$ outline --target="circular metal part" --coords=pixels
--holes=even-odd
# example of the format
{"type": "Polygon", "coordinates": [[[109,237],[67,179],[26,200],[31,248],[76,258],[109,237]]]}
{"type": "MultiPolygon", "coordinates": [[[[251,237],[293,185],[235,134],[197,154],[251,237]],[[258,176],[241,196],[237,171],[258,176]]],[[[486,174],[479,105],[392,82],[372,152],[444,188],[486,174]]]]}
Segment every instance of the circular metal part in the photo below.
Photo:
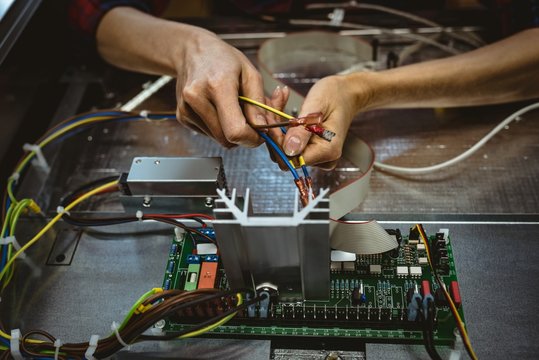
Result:
{"type": "Polygon", "coordinates": [[[155,160],[154,163],[155,165],[159,165],[160,164],[160,160],[155,160]]]}
{"type": "Polygon", "coordinates": [[[157,321],[154,326],[155,328],[162,329],[165,327],[166,323],[166,321],[162,319],[158,321],[157,321]]]}
{"type": "Polygon", "coordinates": [[[150,196],[146,195],[144,198],[143,203],[142,202],[143,207],[149,208],[151,205],[151,200],[152,200],[150,196]]]}
{"type": "Polygon", "coordinates": [[[215,207],[214,206],[214,199],[211,197],[206,197],[204,202],[206,207],[211,208],[215,207]]]}

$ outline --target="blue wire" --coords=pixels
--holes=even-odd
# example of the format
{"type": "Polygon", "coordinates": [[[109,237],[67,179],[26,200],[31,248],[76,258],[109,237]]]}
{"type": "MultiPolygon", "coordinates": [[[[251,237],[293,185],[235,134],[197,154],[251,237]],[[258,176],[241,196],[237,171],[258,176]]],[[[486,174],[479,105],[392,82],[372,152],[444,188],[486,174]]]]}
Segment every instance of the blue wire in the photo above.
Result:
{"type": "Polygon", "coordinates": [[[6,339],[2,337],[0,337],[0,341],[1,340],[3,344],[9,348],[10,346],[10,344],[7,339],[6,339]]]}
{"type": "Polygon", "coordinates": [[[259,131],[260,136],[271,146],[290,170],[292,174],[296,180],[300,178],[295,168],[291,165],[289,160],[282,150],[280,148],[266,133],[260,132],[259,131]]]}
{"type": "MultiPolygon", "coordinates": [[[[305,178],[310,177],[308,170],[306,165],[302,165],[301,167],[305,178]]],[[[280,127],[281,130],[283,134],[286,134],[287,132],[285,127],[280,127]]]]}

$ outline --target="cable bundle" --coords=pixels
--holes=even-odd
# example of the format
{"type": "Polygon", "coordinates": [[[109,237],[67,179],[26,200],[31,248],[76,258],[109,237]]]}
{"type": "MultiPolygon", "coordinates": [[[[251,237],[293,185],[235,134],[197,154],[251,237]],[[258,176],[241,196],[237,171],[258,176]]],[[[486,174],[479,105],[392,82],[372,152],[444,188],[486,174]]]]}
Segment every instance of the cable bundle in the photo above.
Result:
{"type": "MultiPolygon", "coordinates": [[[[173,290],[164,290],[160,288],[155,288],[143,295],[131,308],[126,317],[120,325],[113,323],[111,334],[97,342],[94,351],[91,355],[96,358],[105,358],[110,356],[127,346],[141,341],[181,339],[200,335],[226,323],[240,311],[248,306],[256,303],[263,299],[263,295],[244,302],[244,295],[250,290],[241,290],[221,291],[214,289],[201,289],[193,291],[173,290]],[[168,332],[164,335],[148,335],[143,333],[160,320],[175,316],[182,310],[204,306],[212,306],[215,302],[219,303],[221,311],[215,316],[210,318],[205,318],[181,331],[172,333],[168,332]]],[[[42,330],[30,330],[23,335],[20,342],[21,353],[25,356],[41,358],[76,359],[88,358],[87,351],[92,346],[91,342],[59,344],[54,336],[42,330]],[[38,335],[41,339],[36,339],[38,335]]],[[[6,350],[0,359],[7,359],[11,354],[6,350]]],[[[7,348],[0,345],[0,349],[7,350],[7,348]]],[[[0,335],[6,335],[3,331],[0,335]]]]}

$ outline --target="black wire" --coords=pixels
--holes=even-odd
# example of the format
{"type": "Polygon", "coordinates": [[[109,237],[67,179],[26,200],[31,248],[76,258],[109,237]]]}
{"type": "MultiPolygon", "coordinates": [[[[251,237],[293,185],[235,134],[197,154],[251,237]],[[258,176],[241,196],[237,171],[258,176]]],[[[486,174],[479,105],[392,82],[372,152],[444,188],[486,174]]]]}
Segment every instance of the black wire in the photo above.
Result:
{"type": "MultiPolygon", "coordinates": [[[[131,343],[138,341],[149,340],[171,340],[178,336],[198,330],[210,325],[233,313],[241,310],[261,300],[265,295],[261,296],[236,306],[221,314],[193,327],[177,333],[160,336],[141,335],[150,326],[155,323],[156,319],[149,318],[145,323],[141,324],[140,331],[134,337],[132,336],[128,338],[123,337],[124,341],[131,343]]],[[[240,292],[245,292],[242,290],[227,290],[229,291],[222,292],[191,301],[179,303],[178,306],[169,309],[165,313],[158,315],[162,318],[165,318],[185,308],[194,306],[200,303],[209,301],[214,298],[225,297],[240,292]]],[[[99,352],[99,357],[104,358],[109,357],[124,347],[119,343],[109,351],[105,352],[99,352]]],[[[247,291],[252,292],[252,290],[247,291]]]]}
{"type": "Polygon", "coordinates": [[[118,179],[119,175],[110,176],[98,179],[95,180],[86,184],[82,185],[73,191],[61,200],[60,205],[64,207],[70,203],[82,193],[85,193],[94,188],[112,181],[118,179]]]}
{"type": "MultiPolygon", "coordinates": [[[[141,335],[138,339],[145,340],[170,340],[189,333],[196,331],[213,324],[225,317],[235,312],[237,312],[264,299],[268,295],[264,294],[253,299],[247,301],[220,314],[219,315],[207,320],[204,322],[188,328],[178,332],[170,333],[161,336],[141,335]]],[[[176,307],[175,312],[181,309],[177,308],[176,307]]],[[[182,306],[182,308],[189,307],[187,306],[182,306]]]]}
{"type": "Polygon", "coordinates": [[[427,312],[426,316],[420,309],[419,313],[422,323],[423,339],[426,351],[433,360],[442,360],[435,347],[434,336],[434,331],[433,327],[434,321],[434,314],[432,301],[428,301],[427,312]]]}

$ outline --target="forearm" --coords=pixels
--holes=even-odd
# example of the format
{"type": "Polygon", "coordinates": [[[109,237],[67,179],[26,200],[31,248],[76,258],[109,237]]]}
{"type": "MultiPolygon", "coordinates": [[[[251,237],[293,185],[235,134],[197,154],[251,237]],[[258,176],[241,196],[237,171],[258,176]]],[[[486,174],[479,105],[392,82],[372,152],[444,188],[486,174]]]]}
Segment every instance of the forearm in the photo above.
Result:
{"type": "Polygon", "coordinates": [[[356,100],[358,109],[387,108],[432,107],[464,106],[500,103],[539,97],[539,35],[539,29],[533,29],[518,34],[512,37],[471,52],[448,58],[411,65],[371,74],[366,77],[356,74],[350,75],[350,83],[358,89],[352,90],[359,95],[356,100]],[[365,100],[365,85],[369,88],[367,100],[365,100]]]}
{"type": "Polygon", "coordinates": [[[108,12],[102,20],[97,30],[97,47],[100,54],[107,62],[124,69],[145,73],[177,75],[177,64],[181,62],[185,54],[187,39],[191,44],[195,43],[198,34],[203,33],[207,35],[212,34],[203,29],[188,25],[160,19],[144,13],[136,9],[127,7],[117,7],[108,12]]]}

